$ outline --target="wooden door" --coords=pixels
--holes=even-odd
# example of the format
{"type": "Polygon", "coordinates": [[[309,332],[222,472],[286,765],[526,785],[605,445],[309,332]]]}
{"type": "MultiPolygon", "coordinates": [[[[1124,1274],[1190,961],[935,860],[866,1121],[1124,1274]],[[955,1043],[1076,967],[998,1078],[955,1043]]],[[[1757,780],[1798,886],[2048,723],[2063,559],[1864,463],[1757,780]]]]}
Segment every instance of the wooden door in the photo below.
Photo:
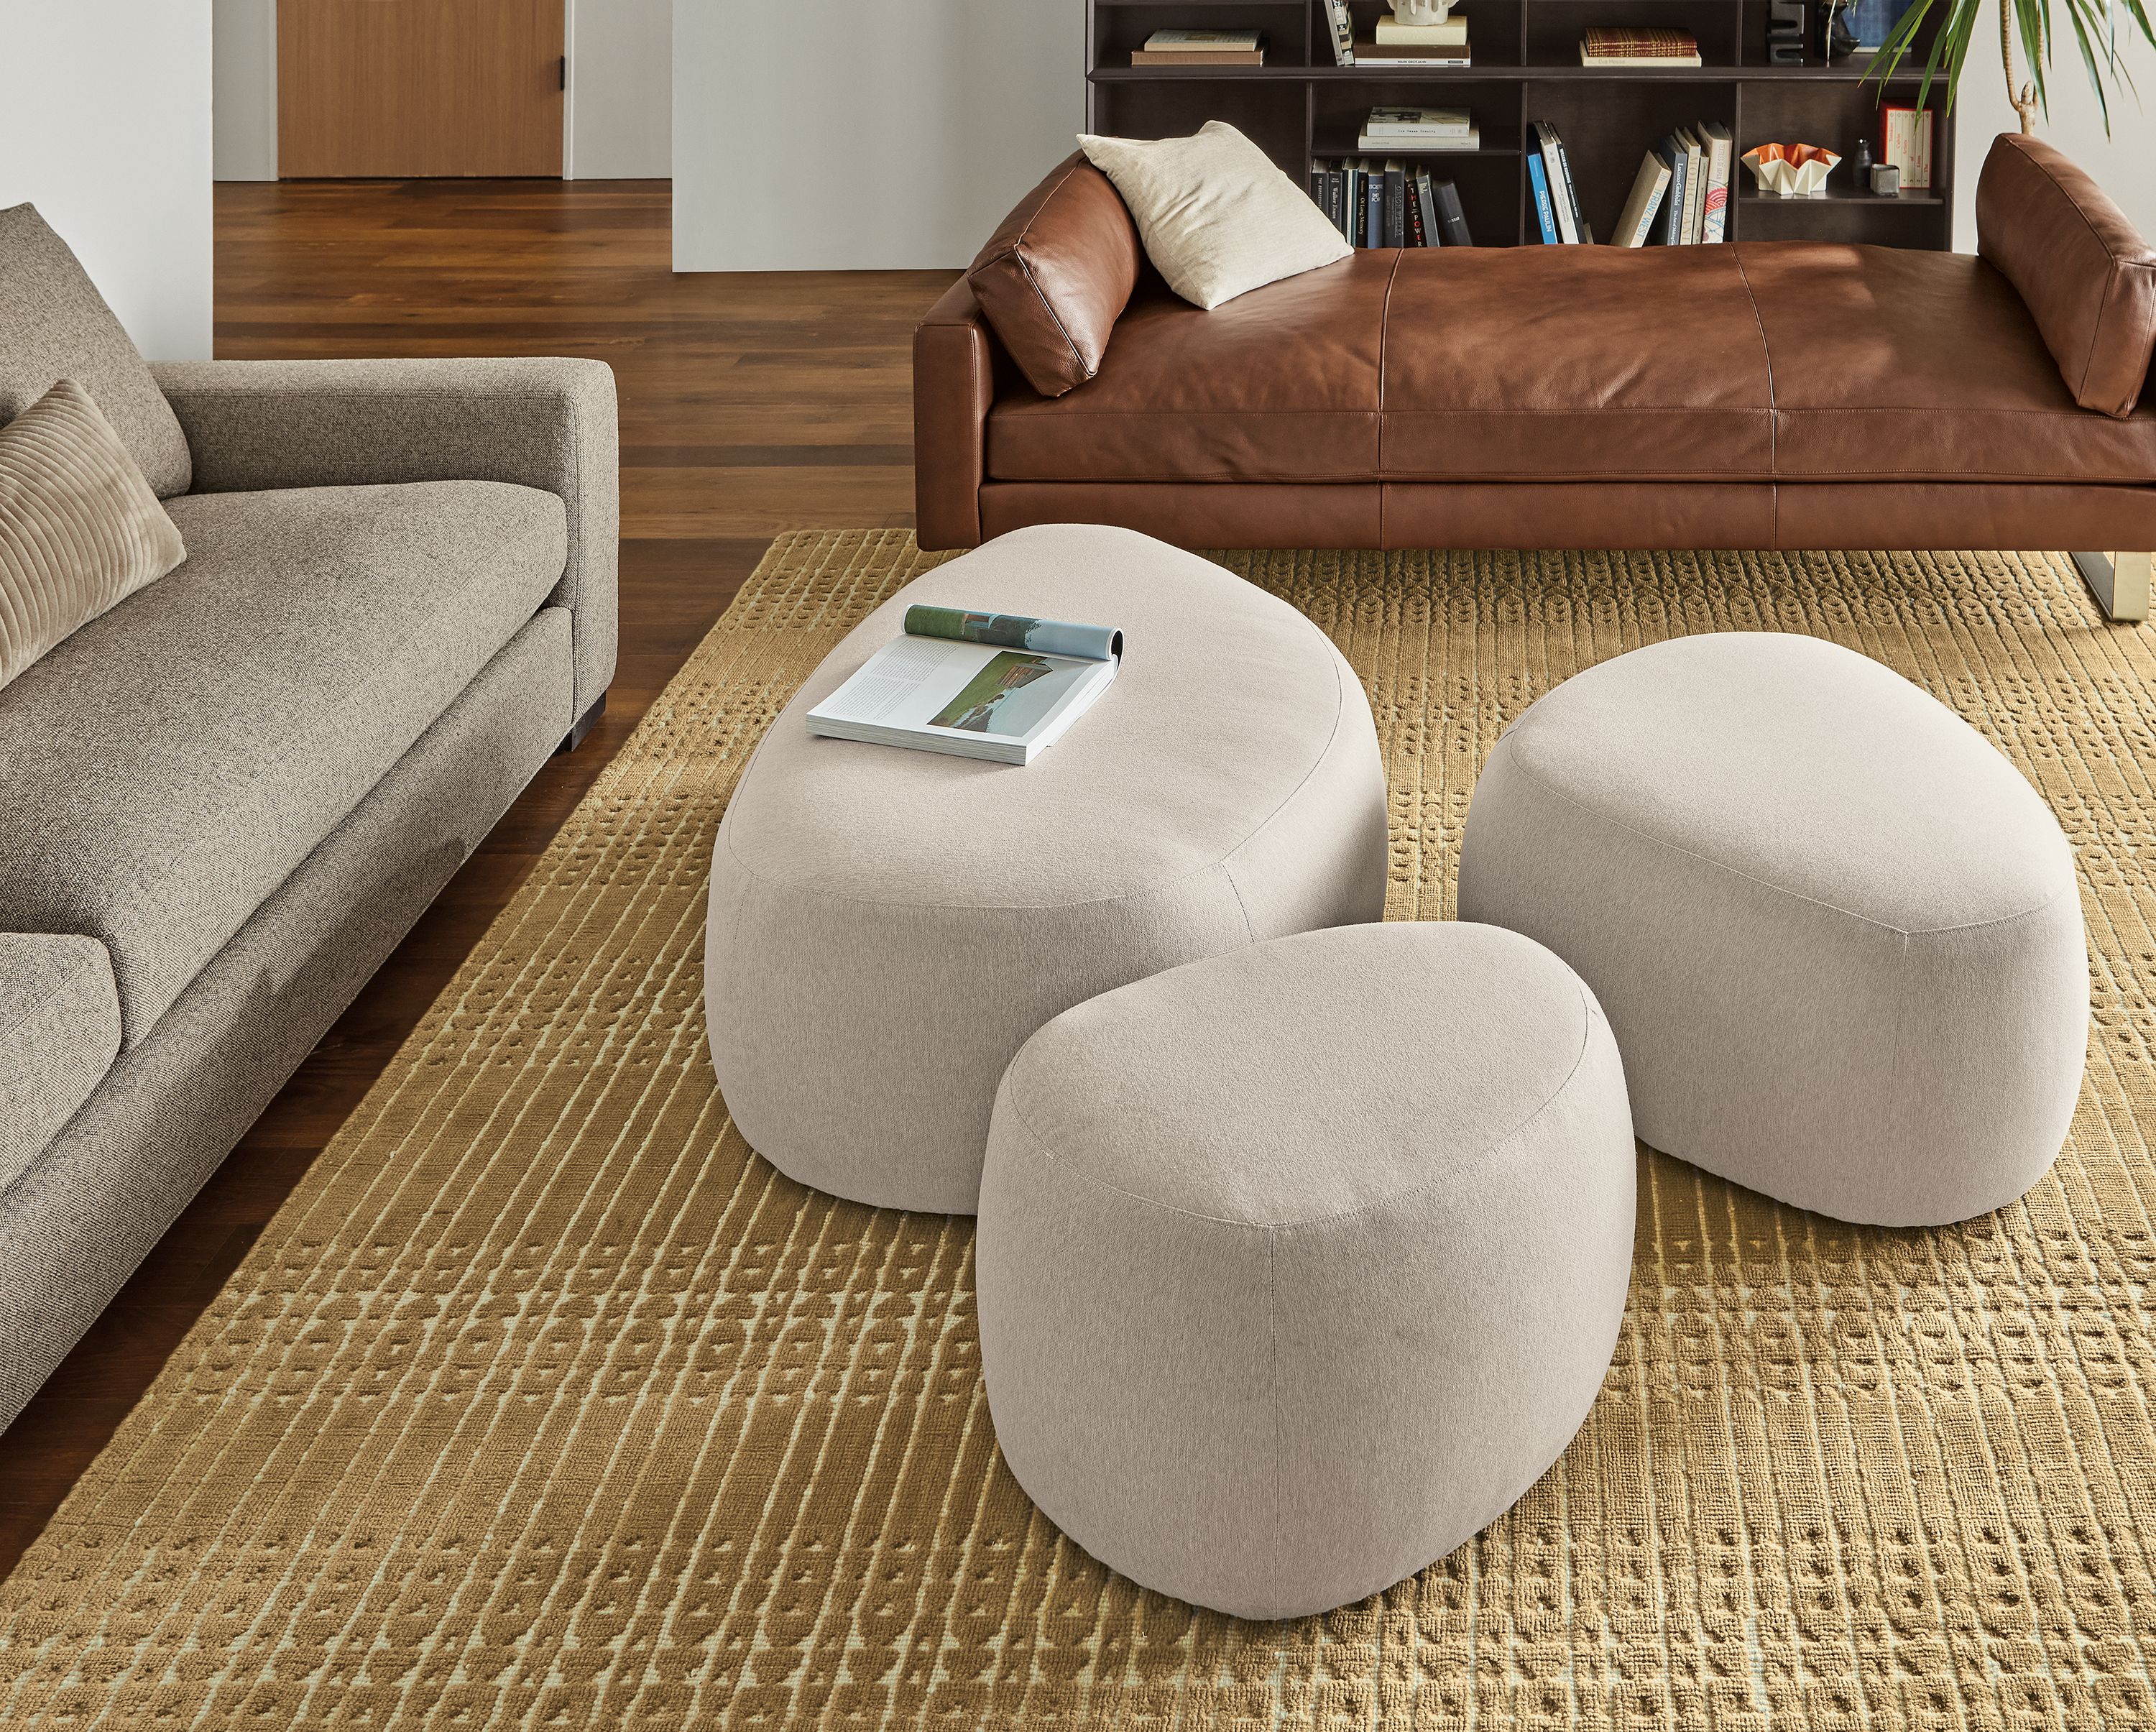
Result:
{"type": "Polygon", "coordinates": [[[280,177],[485,176],[559,177],[562,171],[564,0],[278,0],[279,166],[280,177]]]}

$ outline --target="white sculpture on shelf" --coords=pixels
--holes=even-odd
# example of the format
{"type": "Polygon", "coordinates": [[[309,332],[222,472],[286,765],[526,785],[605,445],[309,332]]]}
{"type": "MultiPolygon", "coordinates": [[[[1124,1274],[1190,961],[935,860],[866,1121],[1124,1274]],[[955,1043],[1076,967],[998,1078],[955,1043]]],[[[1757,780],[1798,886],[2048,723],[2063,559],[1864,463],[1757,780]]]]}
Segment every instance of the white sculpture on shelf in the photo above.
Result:
{"type": "Polygon", "coordinates": [[[1394,0],[1393,14],[1401,24],[1421,26],[1445,23],[1455,0],[1394,0]]]}

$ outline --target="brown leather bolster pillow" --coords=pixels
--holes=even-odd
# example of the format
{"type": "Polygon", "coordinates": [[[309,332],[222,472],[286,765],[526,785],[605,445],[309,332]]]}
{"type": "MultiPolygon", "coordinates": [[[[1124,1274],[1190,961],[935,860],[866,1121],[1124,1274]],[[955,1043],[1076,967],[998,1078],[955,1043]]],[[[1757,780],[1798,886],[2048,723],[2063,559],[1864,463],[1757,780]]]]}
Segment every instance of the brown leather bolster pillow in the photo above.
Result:
{"type": "Polygon", "coordinates": [[[2118,418],[2130,414],[2143,388],[2156,347],[2156,252],[2090,177],[2051,145],[2033,137],[2003,133],[1995,139],[1982,170],[1977,194],[1978,251],[2010,280],[2028,309],[2080,405],[2118,418]]]}
{"type": "Polygon", "coordinates": [[[1075,152],[1050,173],[1008,216],[974,260],[968,282],[995,334],[1036,391],[1054,398],[1095,377],[1113,328],[1135,288],[1142,254],[1135,222],[1110,180],[1075,152]]]}

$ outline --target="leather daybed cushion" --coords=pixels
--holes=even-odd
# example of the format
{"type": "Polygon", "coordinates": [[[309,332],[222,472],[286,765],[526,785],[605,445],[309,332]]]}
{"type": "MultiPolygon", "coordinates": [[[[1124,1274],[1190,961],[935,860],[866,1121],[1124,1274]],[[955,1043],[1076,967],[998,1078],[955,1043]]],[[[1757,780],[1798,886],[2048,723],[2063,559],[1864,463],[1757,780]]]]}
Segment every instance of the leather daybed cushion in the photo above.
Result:
{"type": "Polygon", "coordinates": [[[1148,278],[1119,321],[1095,379],[1053,400],[1009,380],[988,419],[986,475],[1007,481],[1846,481],[2156,483],[2156,407],[2117,419],[2080,408],[2014,286],[1989,263],[1966,255],[1835,244],[1731,244],[1690,250],[1534,248],[1366,252],[1201,312],[1148,278]]]}

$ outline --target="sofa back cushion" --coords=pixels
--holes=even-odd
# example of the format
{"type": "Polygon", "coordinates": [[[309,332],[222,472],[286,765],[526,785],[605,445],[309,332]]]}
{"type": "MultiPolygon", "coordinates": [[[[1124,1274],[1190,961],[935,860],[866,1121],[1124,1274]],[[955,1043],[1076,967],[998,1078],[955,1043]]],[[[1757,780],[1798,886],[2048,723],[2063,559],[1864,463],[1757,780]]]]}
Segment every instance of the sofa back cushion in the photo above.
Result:
{"type": "Polygon", "coordinates": [[[2076,399],[2082,406],[2120,418],[2131,413],[2144,387],[2156,347],[2156,252],[2093,180],[2054,147],[2035,137],[2002,133],[1994,142],[1979,178],[1977,202],[1979,253],[2008,277],[2026,306],[2076,399]]]}
{"type": "Polygon", "coordinates": [[[996,335],[1037,393],[1054,398],[1095,377],[1113,329],[1136,285],[1142,254],[1136,224],[1113,184],[1081,155],[1075,153],[1050,172],[1008,216],[975,260],[968,273],[969,285],[996,335]]]}
{"type": "Polygon", "coordinates": [[[158,498],[187,491],[192,465],[185,436],[145,362],[68,247],[28,203],[0,210],[0,425],[15,419],[64,378],[78,381],[92,396],[158,498]]]}
{"type": "Polygon", "coordinates": [[[179,532],[88,393],[72,380],[64,380],[0,431],[0,687],[64,640],[180,563],[186,554],[179,532]]]}

